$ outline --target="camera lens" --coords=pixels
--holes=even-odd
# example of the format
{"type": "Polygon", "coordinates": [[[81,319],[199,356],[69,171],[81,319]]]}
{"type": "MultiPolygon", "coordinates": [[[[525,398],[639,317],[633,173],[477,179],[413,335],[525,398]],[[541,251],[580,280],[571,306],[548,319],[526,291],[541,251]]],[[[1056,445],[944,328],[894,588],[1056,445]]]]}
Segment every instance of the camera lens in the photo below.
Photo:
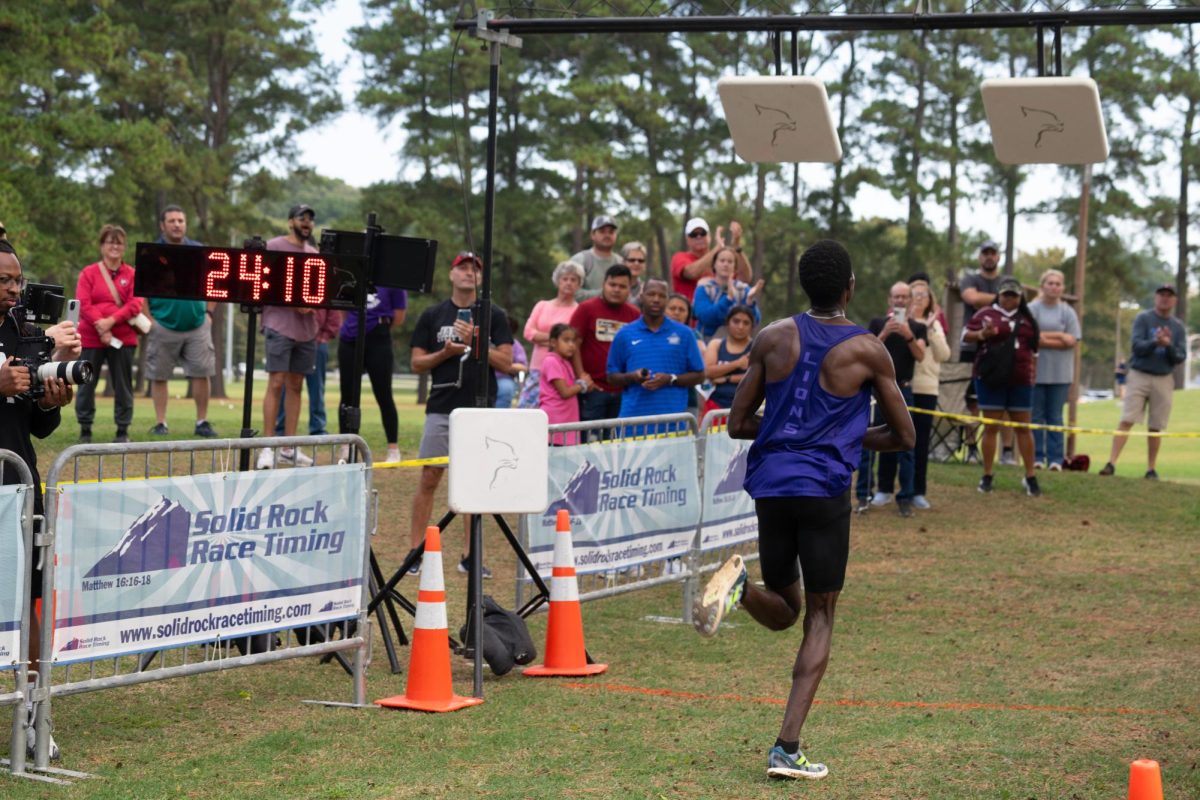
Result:
{"type": "Polygon", "coordinates": [[[41,365],[37,371],[39,380],[43,382],[51,378],[61,379],[70,385],[80,385],[91,382],[93,375],[93,368],[90,362],[81,360],[64,362],[49,362],[41,365]]]}

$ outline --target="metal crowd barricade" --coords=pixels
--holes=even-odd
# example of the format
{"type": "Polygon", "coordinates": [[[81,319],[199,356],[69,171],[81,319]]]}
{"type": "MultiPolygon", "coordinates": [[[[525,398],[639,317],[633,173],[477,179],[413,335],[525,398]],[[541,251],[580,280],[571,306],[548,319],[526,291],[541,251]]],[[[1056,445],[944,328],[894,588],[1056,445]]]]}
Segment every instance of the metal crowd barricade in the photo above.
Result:
{"type": "MultiPolygon", "coordinates": [[[[236,473],[241,451],[273,448],[278,464],[280,447],[309,455],[319,465],[337,464],[342,448],[355,448],[365,472],[363,494],[365,535],[357,616],[344,621],[294,626],[224,638],[218,629],[209,641],[149,650],[138,654],[100,656],[56,666],[48,656],[41,661],[39,688],[33,694],[37,733],[35,763],[39,769],[48,767],[52,698],[289,659],[318,656],[338,660],[351,674],[354,707],[366,704],[366,670],[369,663],[370,630],[366,610],[369,599],[369,539],[376,527],[376,509],[373,501],[371,453],[362,438],[352,435],[318,436],[86,445],[74,445],[61,453],[51,467],[46,480],[47,528],[43,608],[52,609],[55,587],[55,539],[59,524],[58,490],[65,485],[87,482],[129,481],[198,475],[236,473]],[[342,654],[353,655],[348,663],[342,654]],[[240,645],[243,655],[233,651],[240,645]]],[[[45,613],[41,628],[44,653],[52,654],[54,613],[45,613]]],[[[308,467],[297,467],[287,472],[302,472],[308,467]]]]}
{"type": "Polygon", "coordinates": [[[715,538],[711,544],[705,541],[705,532],[722,514],[714,509],[715,492],[710,492],[710,477],[715,477],[718,491],[726,484],[741,497],[743,493],[741,486],[745,470],[744,450],[731,461],[723,463],[714,463],[709,447],[713,436],[725,436],[729,415],[729,409],[716,409],[707,413],[701,422],[697,449],[698,455],[701,490],[704,503],[701,519],[689,558],[689,566],[684,587],[684,621],[691,623],[692,601],[704,575],[716,570],[733,554],[740,553],[747,562],[759,558],[757,543],[757,521],[752,512],[752,505],[736,518],[745,520],[740,527],[747,527],[747,532],[741,541],[725,544],[715,538]]]}
{"type": "MultiPolygon", "coordinates": [[[[592,447],[617,446],[623,442],[640,441],[656,437],[689,437],[695,442],[697,423],[695,416],[689,413],[680,413],[620,419],[611,419],[588,422],[556,424],[549,427],[551,443],[559,441],[562,434],[576,432],[584,441],[564,447],[592,447]],[[652,433],[637,433],[648,428],[652,429],[652,433]]],[[[687,558],[663,558],[650,560],[629,568],[608,570],[578,575],[580,601],[588,601],[661,585],[679,582],[687,577],[687,558]]],[[[524,584],[531,579],[518,563],[515,592],[517,608],[522,605],[524,584]]],[[[527,515],[520,515],[519,535],[523,547],[528,550],[531,542],[527,515]]]]}
{"type": "MultiPolygon", "coordinates": [[[[0,664],[0,672],[12,671],[15,680],[14,691],[0,694],[0,707],[12,705],[12,714],[9,759],[3,761],[13,775],[37,778],[36,774],[26,772],[26,730],[28,718],[26,703],[29,697],[28,677],[29,655],[30,584],[34,562],[33,551],[34,506],[35,490],[31,471],[22,458],[9,450],[0,450],[0,484],[17,485],[23,487],[16,524],[19,534],[21,558],[13,565],[12,574],[19,579],[18,614],[19,637],[17,649],[0,664]],[[15,482],[9,480],[13,472],[17,475],[15,482]]],[[[0,592],[7,593],[18,587],[0,586],[0,592]]],[[[0,530],[4,527],[6,520],[0,520],[0,530]]],[[[11,544],[5,540],[0,545],[11,544]]]]}

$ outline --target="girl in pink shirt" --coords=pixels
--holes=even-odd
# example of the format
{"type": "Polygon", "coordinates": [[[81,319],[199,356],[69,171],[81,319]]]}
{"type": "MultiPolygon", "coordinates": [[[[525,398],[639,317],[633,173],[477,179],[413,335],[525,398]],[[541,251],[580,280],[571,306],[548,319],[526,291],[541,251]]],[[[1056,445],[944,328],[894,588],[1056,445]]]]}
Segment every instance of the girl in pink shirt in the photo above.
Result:
{"type": "MultiPolygon", "coordinates": [[[[564,323],[558,323],[553,326],[549,334],[548,351],[542,362],[539,380],[539,403],[552,425],[580,421],[578,395],[588,389],[588,382],[584,379],[577,379],[572,363],[577,347],[578,336],[574,328],[564,323]]],[[[552,433],[551,446],[572,445],[578,443],[578,431],[552,433]]]]}

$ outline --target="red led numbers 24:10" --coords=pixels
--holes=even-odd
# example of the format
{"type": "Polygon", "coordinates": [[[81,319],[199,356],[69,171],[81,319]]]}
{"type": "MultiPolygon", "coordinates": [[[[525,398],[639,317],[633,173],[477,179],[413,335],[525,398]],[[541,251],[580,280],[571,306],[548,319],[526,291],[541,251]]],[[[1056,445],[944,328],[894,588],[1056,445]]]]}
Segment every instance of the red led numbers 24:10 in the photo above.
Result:
{"type": "MultiPolygon", "coordinates": [[[[303,258],[299,266],[301,279],[296,280],[297,260],[296,256],[287,256],[284,264],[283,287],[281,303],[296,303],[296,289],[299,282],[299,302],[308,305],[319,305],[325,302],[328,265],[324,258],[313,256],[303,258]]],[[[271,289],[271,267],[264,264],[263,253],[242,253],[238,255],[237,280],[249,283],[251,303],[262,301],[264,294],[271,289]]],[[[213,301],[229,300],[230,290],[217,284],[228,280],[233,269],[229,253],[214,251],[208,254],[209,267],[205,283],[205,295],[213,301]]]]}

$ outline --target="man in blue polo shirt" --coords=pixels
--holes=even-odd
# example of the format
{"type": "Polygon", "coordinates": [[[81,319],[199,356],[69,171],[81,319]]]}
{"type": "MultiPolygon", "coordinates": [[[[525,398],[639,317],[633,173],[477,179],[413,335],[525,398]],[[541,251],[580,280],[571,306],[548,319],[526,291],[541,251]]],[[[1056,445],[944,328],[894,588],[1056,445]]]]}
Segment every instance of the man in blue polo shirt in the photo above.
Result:
{"type": "Polygon", "coordinates": [[[704,381],[704,364],[691,329],[664,316],[669,288],[664,280],[651,280],[646,282],[641,295],[642,317],[622,327],[614,338],[608,355],[606,380],[612,385],[622,388],[620,418],[686,412],[689,389],[704,381]]]}

